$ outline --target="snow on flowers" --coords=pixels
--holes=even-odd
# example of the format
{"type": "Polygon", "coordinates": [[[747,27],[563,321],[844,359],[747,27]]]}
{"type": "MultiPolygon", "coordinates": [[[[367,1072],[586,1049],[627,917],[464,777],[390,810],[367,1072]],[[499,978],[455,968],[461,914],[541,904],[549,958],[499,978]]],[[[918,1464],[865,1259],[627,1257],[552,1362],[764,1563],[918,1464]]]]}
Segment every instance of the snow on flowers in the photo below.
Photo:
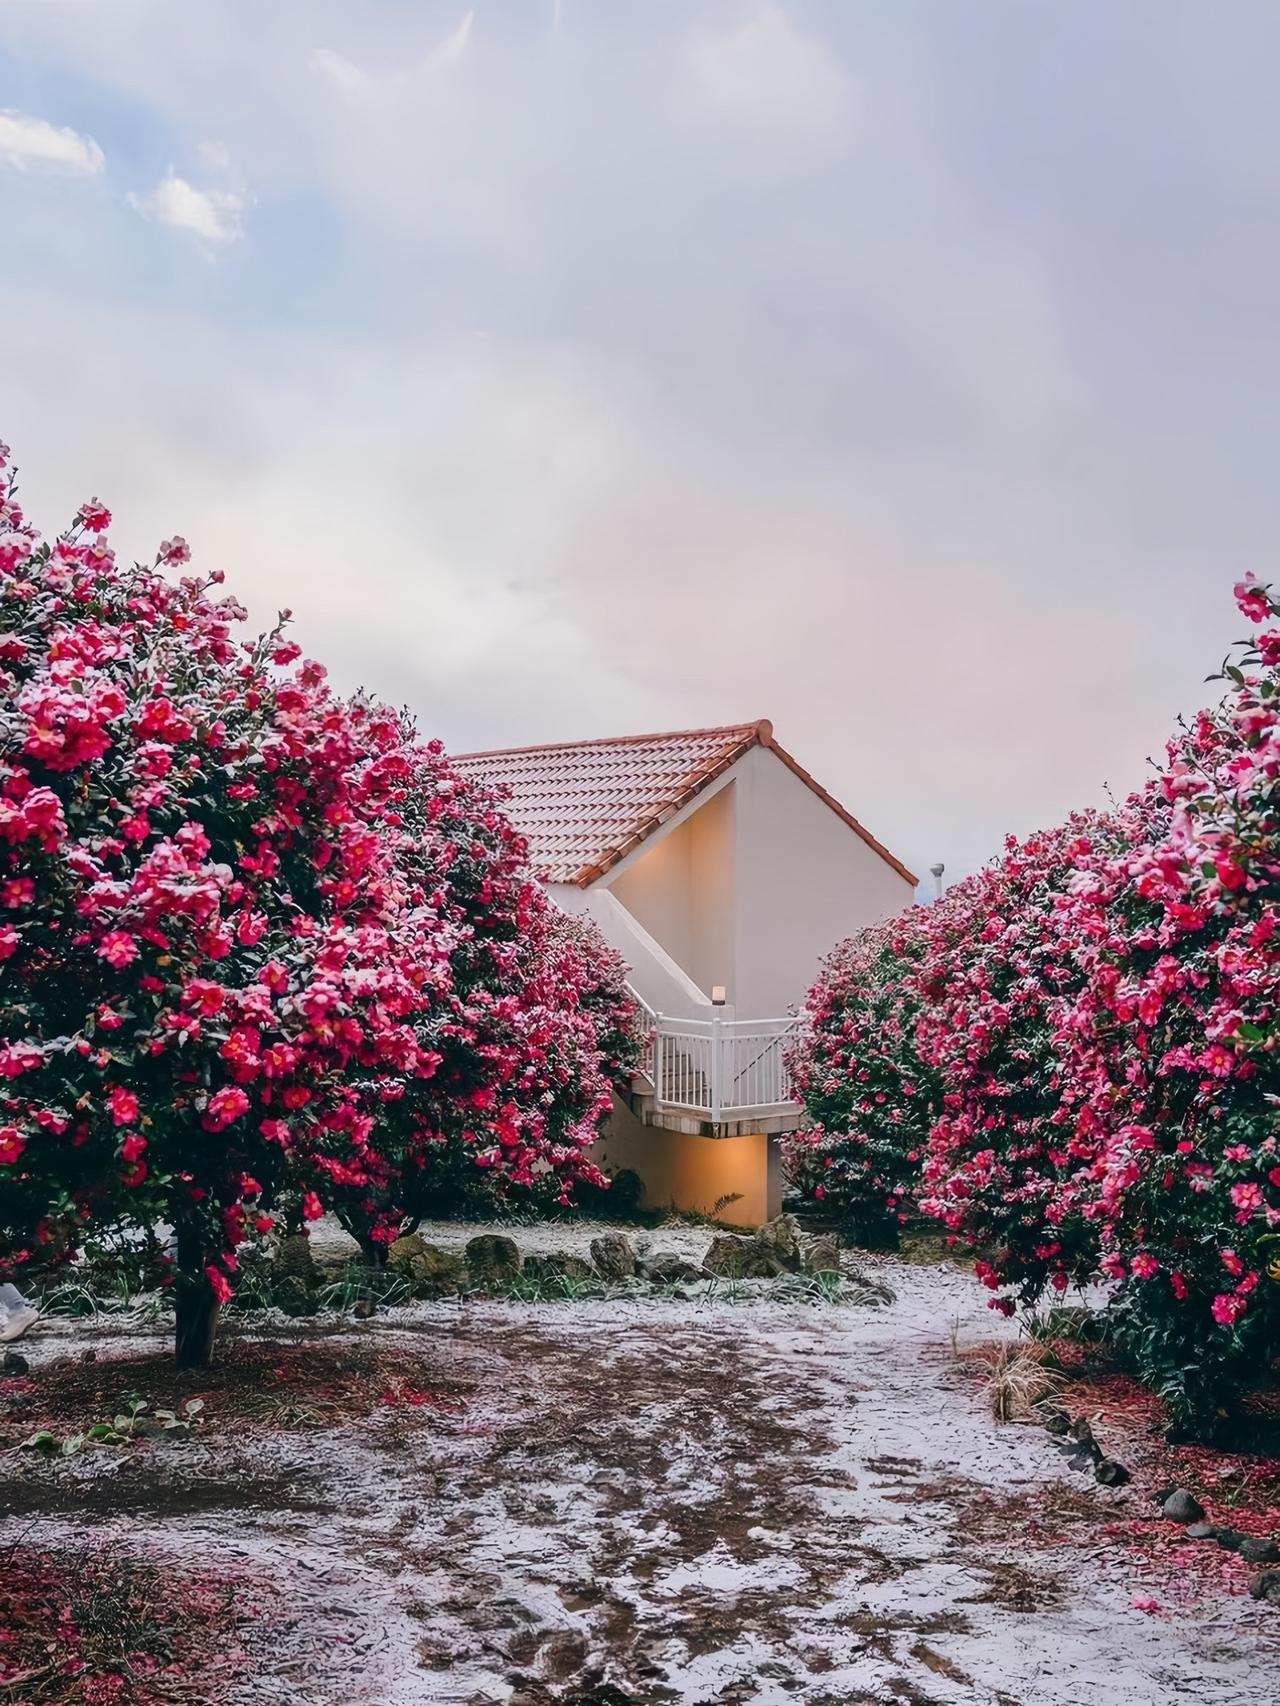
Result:
{"type": "Polygon", "coordinates": [[[815,1127],[790,1145],[793,1179],[816,1197],[833,1177],[864,1219],[913,1201],[982,1255],[977,1271],[1003,1310],[1095,1275],[1113,1281],[1116,1330],[1141,1370],[1182,1414],[1202,1416],[1233,1396],[1280,1348],[1280,1149],[1277,1126],[1280,975],[1280,607],[1270,589],[1248,579],[1236,588],[1241,612],[1262,629],[1224,669],[1225,697],[1172,740],[1162,772],[1141,792],[1108,813],[1081,814],[1059,829],[1008,844],[1002,856],[942,899],[838,948],[813,991],[793,1068],[815,1127]],[[868,1164],[870,1131],[909,1131],[893,1175],[868,1164]],[[885,940],[911,947],[884,961],[885,940]]]}
{"type": "Polygon", "coordinates": [[[70,1256],[94,1225],[167,1223],[178,1229],[184,1283],[222,1301],[235,1283],[239,1242],[335,1208],[367,1242],[387,1242],[433,1195],[453,1188],[544,1189],[561,1196],[596,1172],[587,1156],[615,1074],[628,1070],[640,1040],[620,964],[588,926],[561,924],[525,866],[523,844],[492,799],[397,713],[369,698],[342,699],[281,631],[241,640],[242,609],[216,591],[222,575],[176,577],[191,555],[180,537],[165,541],[151,566],[119,564],[105,535],[111,515],[95,498],[52,545],[26,524],[4,456],[0,458],[0,918],[0,1274],[70,1256]]]}

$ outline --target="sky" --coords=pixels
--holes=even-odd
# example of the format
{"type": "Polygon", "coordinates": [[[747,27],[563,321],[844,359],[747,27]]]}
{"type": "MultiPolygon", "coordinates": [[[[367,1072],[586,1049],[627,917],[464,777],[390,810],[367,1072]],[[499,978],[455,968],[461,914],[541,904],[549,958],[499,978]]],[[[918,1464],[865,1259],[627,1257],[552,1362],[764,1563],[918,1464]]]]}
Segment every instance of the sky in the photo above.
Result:
{"type": "Polygon", "coordinates": [[[1271,0],[1043,0],[103,0],[0,0],[0,436],[13,447],[28,515],[54,533],[89,494],[112,505],[119,552],[143,558],[178,531],[263,623],[290,607],[299,639],[345,690],[363,686],[405,705],[453,750],[771,718],[778,740],[914,869],[973,870],[1003,841],[1136,786],[1241,629],[1230,586],[1247,569],[1269,578],[1278,516],[1280,112],[1274,99],[1280,13],[1271,0]]]}

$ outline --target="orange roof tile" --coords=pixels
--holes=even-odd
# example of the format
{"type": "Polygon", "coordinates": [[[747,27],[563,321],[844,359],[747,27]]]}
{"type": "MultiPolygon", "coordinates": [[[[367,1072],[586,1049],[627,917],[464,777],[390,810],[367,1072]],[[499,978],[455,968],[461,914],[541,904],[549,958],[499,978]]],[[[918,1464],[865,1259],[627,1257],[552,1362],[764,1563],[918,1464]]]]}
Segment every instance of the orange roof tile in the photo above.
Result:
{"type": "Polygon", "coordinates": [[[503,793],[506,814],[529,842],[531,865],[544,880],[589,886],[758,743],[769,748],[856,833],[912,885],[917,879],[773,740],[771,722],[764,720],[727,727],[551,744],[459,755],[453,760],[462,772],[503,793]]]}

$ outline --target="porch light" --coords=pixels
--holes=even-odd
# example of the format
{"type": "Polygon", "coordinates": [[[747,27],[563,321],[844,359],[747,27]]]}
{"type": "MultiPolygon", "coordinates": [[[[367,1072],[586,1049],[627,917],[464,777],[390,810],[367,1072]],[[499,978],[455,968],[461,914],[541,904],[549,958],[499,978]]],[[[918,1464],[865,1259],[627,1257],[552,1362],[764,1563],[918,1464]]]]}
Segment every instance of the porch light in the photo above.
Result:
{"type": "Polygon", "coordinates": [[[723,1006],[726,1004],[726,986],[716,985],[712,987],[711,996],[712,1005],[723,1006]]]}

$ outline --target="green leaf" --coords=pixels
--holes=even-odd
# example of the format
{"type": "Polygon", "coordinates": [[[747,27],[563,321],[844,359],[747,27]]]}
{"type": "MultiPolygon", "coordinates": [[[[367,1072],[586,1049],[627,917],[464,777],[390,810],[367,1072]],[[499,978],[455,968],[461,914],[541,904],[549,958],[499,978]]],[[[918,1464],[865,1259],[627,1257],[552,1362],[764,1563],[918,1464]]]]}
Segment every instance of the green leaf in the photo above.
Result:
{"type": "Polygon", "coordinates": [[[29,1449],[48,1454],[57,1452],[60,1448],[60,1443],[56,1436],[47,1430],[39,1430],[20,1443],[19,1449],[29,1449]]]}

